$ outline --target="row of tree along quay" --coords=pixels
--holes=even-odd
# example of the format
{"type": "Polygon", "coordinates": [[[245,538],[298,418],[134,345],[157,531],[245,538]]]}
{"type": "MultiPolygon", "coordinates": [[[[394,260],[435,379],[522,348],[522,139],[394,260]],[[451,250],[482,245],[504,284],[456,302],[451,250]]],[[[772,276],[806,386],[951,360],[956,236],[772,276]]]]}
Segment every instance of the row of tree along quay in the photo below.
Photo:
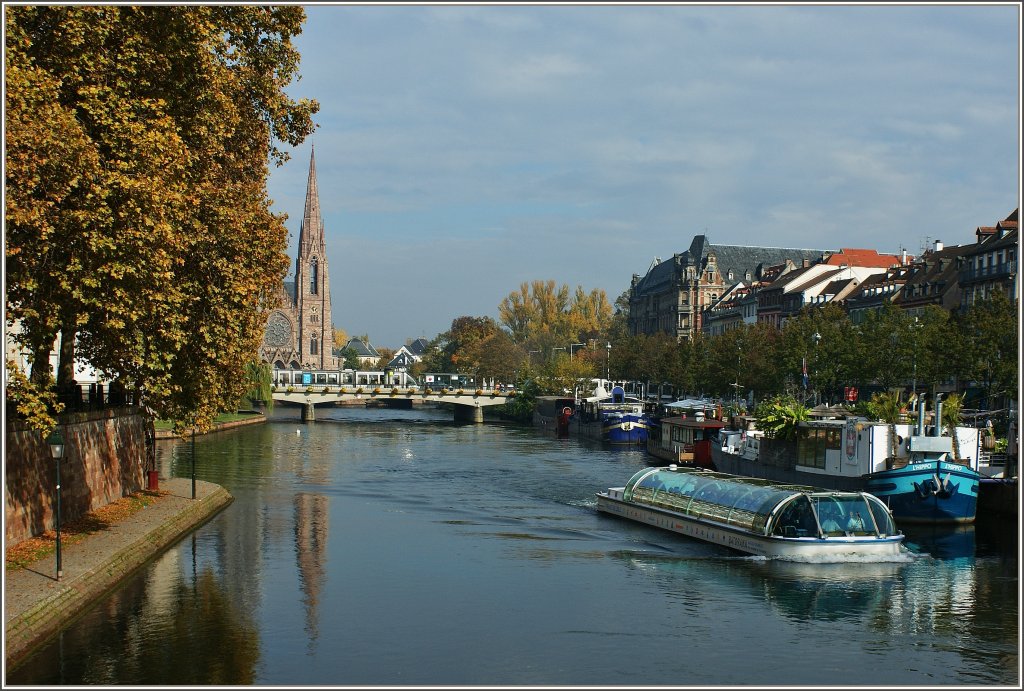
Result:
{"type": "Polygon", "coordinates": [[[1014,399],[1018,384],[1018,316],[1014,304],[1000,292],[960,313],[930,305],[916,318],[889,303],[855,324],[838,305],[809,306],[780,328],[764,323],[748,324],[719,335],[708,335],[678,342],[672,335],[630,335],[626,326],[627,308],[623,294],[612,307],[601,291],[586,292],[579,286],[571,298],[568,285],[557,286],[554,281],[533,281],[506,297],[499,306],[500,322],[488,317],[461,316],[433,340],[427,356],[412,372],[460,371],[501,382],[516,382],[521,394],[506,409],[511,416],[529,419],[535,396],[589,390],[594,377],[646,382],[653,388],[667,385],[671,391],[710,396],[722,400],[727,412],[746,412],[750,401],[789,400],[799,405],[843,401],[851,388],[860,392],[861,412],[882,420],[881,407],[865,408],[873,394],[883,394],[905,407],[912,393],[961,392],[956,409],[977,408],[991,412],[1000,432],[1005,433],[1006,415],[995,412],[1009,399],[1014,399]]]}
{"type": "Polygon", "coordinates": [[[281,165],[288,157],[279,144],[298,145],[313,131],[317,101],[290,98],[284,90],[298,73],[299,55],[292,43],[306,16],[300,6],[194,5],[188,6],[30,5],[5,7],[6,205],[6,319],[19,327],[13,339],[29,353],[31,372],[26,376],[8,360],[10,410],[47,435],[61,409],[56,393],[72,384],[76,355],[125,391],[153,417],[174,421],[176,429],[208,429],[218,412],[235,409],[251,382],[265,321],[289,265],[285,216],[271,212],[266,183],[270,165],[281,165]],[[56,381],[48,357],[58,334],[61,343],[56,381]]]}

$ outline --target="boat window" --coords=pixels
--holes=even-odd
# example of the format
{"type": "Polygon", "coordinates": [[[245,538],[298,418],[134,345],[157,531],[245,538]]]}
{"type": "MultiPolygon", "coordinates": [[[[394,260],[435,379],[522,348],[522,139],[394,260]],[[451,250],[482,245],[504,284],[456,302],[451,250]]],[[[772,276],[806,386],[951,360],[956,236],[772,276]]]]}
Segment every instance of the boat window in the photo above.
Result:
{"type": "Polygon", "coordinates": [[[740,527],[758,533],[764,533],[768,518],[777,506],[789,498],[798,494],[797,489],[776,487],[766,480],[740,477],[689,468],[669,469],[647,468],[636,473],[625,486],[624,499],[740,527]]]}
{"type": "Polygon", "coordinates": [[[897,529],[890,513],[882,502],[872,495],[865,494],[864,498],[868,505],[877,530],[877,534],[882,536],[895,535],[899,533],[897,529]]]}
{"type": "Polygon", "coordinates": [[[824,469],[826,450],[839,450],[842,438],[842,430],[836,426],[828,428],[806,428],[801,430],[797,443],[797,465],[824,469]]]}
{"type": "Polygon", "coordinates": [[[818,537],[818,526],[815,519],[811,503],[806,495],[799,495],[788,502],[776,520],[772,533],[784,537],[818,537]]]}
{"type": "Polygon", "coordinates": [[[883,506],[879,502],[877,507],[883,514],[879,517],[866,495],[815,495],[812,499],[823,533],[827,536],[860,536],[876,534],[876,524],[880,529],[877,533],[888,535],[892,533],[888,516],[883,506]]]}

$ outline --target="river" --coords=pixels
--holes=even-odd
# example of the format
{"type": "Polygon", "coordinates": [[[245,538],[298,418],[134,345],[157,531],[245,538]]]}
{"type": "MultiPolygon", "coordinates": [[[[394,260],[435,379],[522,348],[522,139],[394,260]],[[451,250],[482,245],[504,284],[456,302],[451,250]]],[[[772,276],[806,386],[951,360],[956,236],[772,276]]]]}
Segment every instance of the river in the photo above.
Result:
{"type": "Polygon", "coordinates": [[[223,485],[236,499],[227,509],[159,557],[7,676],[8,684],[57,685],[778,685],[1020,685],[1018,527],[1012,522],[942,530],[904,528],[910,549],[904,561],[885,563],[805,564],[765,561],[596,512],[594,492],[622,483],[651,459],[637,448],[609,448],[588,440],[566,439],[508,423],[454,424],[449,411],[430,409],[317,408],[315,423],[301,424],[298,409],[278,406],[267,424],[204,436],[190,442],[160,442],[162,475],[198,478],[223,485]]]}

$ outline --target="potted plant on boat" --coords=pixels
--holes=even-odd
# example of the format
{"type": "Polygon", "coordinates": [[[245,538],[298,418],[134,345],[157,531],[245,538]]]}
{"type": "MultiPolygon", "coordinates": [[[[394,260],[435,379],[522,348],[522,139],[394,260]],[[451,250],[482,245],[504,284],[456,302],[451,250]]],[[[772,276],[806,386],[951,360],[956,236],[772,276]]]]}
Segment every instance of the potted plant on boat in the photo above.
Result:
{"type": "Polygon", "coordinates": [[[889,455],[886,460],[886,468],[891,469],[895,467],[898,450],[898,439],[896,426],[904,417],[905,405],[901,398],[901,392],[898,388],[887,392],[873,394],[868,406],[868,410],[872,416],[888,425],[889,447],[889,455]]]}

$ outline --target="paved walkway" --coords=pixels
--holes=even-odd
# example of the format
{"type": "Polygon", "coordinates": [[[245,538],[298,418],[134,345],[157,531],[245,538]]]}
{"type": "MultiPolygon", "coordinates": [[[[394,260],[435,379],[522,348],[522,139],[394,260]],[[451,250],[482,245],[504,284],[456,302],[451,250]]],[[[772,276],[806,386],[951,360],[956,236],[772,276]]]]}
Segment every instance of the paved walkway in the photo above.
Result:
{"type": "Polygon", "coordinates": [[[62,544],[62,580],[56,582],[56,555],[52,554],[24,568],[4,572],[5,651],[8,668],[59,631],[62,626],[104,595],[153,557],[207,521],[232,501],[231,495],[220,485],[196,480],[196,498],[192,500],[192,480],[187,478],[160,478],[159,489],[170,493],[132,516],[73,544],[62,544]]]}

